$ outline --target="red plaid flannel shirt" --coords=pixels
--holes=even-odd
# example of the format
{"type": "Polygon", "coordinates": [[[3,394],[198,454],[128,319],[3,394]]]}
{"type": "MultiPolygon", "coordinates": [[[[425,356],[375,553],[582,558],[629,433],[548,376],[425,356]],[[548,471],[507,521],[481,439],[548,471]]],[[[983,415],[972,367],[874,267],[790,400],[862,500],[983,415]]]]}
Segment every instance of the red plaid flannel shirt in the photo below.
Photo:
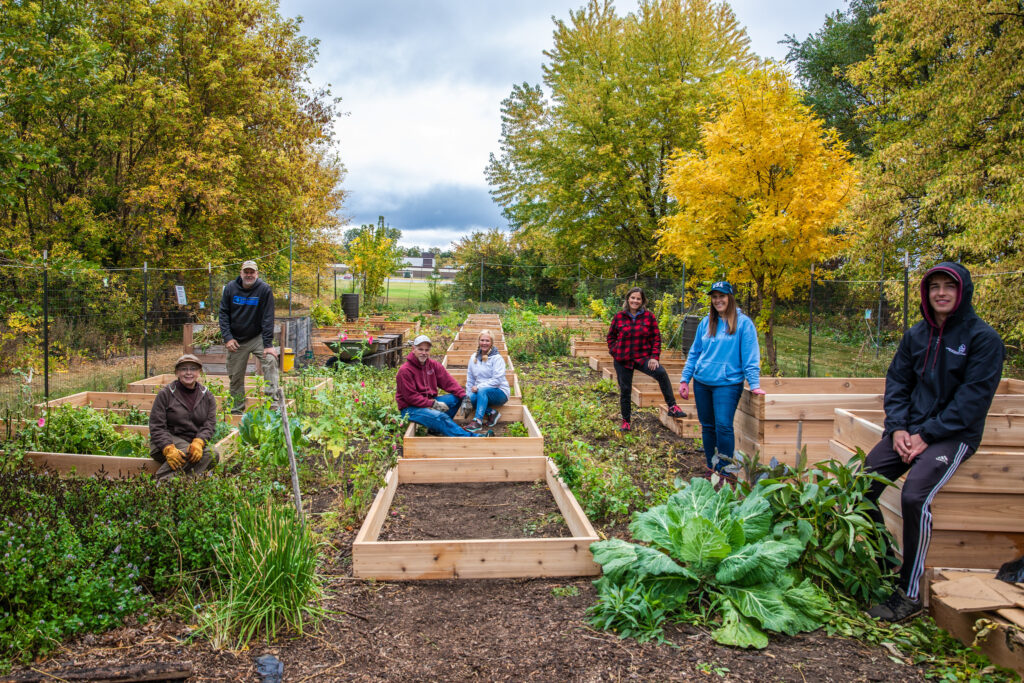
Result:
{"type": "Polygon", "coordinates": [[[649,358],[660,359],[660,350],[661,338],[656,318],[650,311],[645,309],[634,320],[626,311],[620,311],[614,316],[606,339],[610,353],[615,360],[629,367],[649,358]]]}

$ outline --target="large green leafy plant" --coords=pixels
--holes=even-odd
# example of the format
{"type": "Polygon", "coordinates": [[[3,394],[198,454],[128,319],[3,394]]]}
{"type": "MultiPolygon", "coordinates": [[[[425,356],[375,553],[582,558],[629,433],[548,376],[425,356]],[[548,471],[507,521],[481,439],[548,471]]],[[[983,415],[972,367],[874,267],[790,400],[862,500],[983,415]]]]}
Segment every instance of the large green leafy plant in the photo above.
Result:
{"type": "Polygon", "coordinates": [[[47,412],[46,416],[28,424],[15,434],[11,445],[25,450],[58,453],[110,455],[125,457],[148,457],[148,440],[143,436],[129,432],[121,433],[114,428],[102,413],[91,407],[63,405],[47,412]]]}
{"type": "Polygon", "coordinates": [[[803,553],[808,539],[794,532],[792,525],[775,525],[772,507],[759,488],[740,500],[729,486],[716,492],[709,481],[695,478],[683,486],[663,504],[634,515],[630,528],[633,537],[649,546],[616,539],[594,543],[590,548],[605,574],[597,582],[599,603],[590,609],[591,624],[641,639],[660,638],[662,625],[668,620],[708,623],[713,612],[722,616],[711,636],[722,644],[744,647],[766,648],[770,631],[791,634],[820,628],[829,601],[809,579],[802,579],[793,567],[803,553]]]}
{"type": "MultiPolygon", "coordinates": [[[[256,449],[258,458],[266,465],[281,467],[288,466],[288,457],[284,426],[281,414],[267,407],[253,408],[245,413],[239,427],[239,435],[243,443],[256,449]]],[[[293,448],[298,449],[308,446],[308,440],[304,433],[304,422],[296,416],[290,416],[289,423],[293,448]]]]}

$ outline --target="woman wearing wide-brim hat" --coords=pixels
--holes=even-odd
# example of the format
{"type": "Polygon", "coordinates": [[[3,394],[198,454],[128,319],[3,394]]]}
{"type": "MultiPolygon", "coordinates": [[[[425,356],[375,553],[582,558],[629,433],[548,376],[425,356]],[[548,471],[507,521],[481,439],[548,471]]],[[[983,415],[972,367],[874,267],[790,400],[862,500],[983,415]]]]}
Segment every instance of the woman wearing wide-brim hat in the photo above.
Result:
{"type": "Polygon", "coordinates": [[[217,456],[209,443],[215,431],[217,407],[215,396],[198,381],[203,364],[193,354],[184,354],[175,363],[176,380],[161,389],[153,403],[149,418],[150,440],[150,456],[162,465],[154,476],[158,481],[183,474],[197,475],[207,471],[217,456]]]}
{"type": "Polygon", "coordinates": [[[689,398],[689,381],[694,380],[694,398],[702,431],[703,446],[709,475],[713,472],[722,473],[734,458],[735,444],[733,422],[745,379],[754,394],[765,394],[760,387],[760,355],[756,327],[752,320],[737,307],[733,286],[728,281],[718,281],[713,284],[708,292],[711,298],[709,313],[699,324],[694,341],[689,350],[686,363],[681,376],[679,392],[683,399],[689,398]]]}

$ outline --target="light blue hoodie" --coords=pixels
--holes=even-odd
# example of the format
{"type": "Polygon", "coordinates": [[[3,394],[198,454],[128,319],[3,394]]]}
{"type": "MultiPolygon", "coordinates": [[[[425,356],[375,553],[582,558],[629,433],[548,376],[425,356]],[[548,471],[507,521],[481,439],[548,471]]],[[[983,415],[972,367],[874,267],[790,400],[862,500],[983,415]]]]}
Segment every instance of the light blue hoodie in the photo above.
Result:
{"type": "Polygon", "coordinates": [[[737,331],[730,336],[727,322],[720,317],[716,336],[708,338],[709,316],[704,318],[699,324],[694,341],[688,352],[687,360],[681,376],[681,383],[689,383],[691,377],[708,386],[721,386],[742,383],[745,378],[751,390],[759,388],[760,353],[755,324],[749,317],[737,310],[737,331]]]}

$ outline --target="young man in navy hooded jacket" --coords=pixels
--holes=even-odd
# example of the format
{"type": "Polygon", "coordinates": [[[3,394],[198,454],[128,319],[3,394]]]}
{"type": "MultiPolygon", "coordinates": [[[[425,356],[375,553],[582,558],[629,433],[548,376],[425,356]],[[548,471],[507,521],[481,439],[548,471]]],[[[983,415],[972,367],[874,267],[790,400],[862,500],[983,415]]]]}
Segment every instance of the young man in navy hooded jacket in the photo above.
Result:
{"type": "MultiPolygon", "coordinates": [[[[924,319],[905,333],[887,373],[884,402],[885,418],[883,438],[867,456],[866,469],[894,480],[906,473],[901,496],[903,527],[903,559],[897,590],[884,602],[869,609],[870,616],[888,621],[900,621],[922,609],[918,591],[931,536],[931,501],[964,460],[971,456],[980,444],[986,418],[1000,379],[1006,349],[999,335],[974,312],[972,305],[973,285],[968,270],[957,263],[943,262],[930,269],[921,281],[921,310],[924,319]]],[[[869,496],[876,502],[885,487],[876,482],[869,496]]],[[[880,511],[873,514],[878,522],[883,521],[880,511]]]]}

